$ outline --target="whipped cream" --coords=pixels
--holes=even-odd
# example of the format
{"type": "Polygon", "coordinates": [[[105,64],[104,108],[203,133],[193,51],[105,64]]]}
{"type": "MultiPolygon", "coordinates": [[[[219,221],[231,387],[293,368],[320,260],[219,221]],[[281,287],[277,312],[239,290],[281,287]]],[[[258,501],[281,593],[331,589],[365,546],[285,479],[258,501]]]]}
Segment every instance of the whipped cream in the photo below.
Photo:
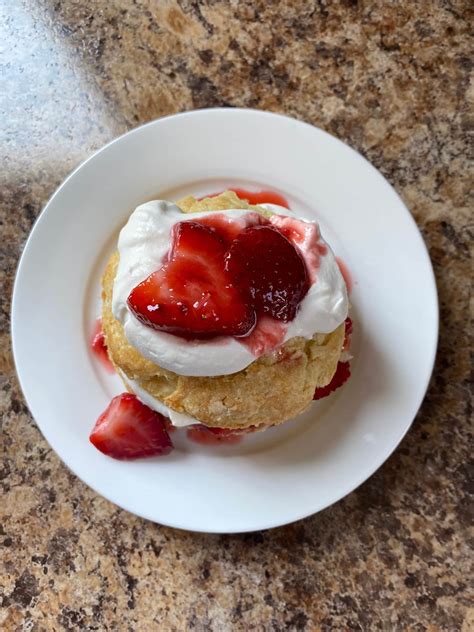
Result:
{"type": "MultiPolygon", "coordinates": [[[[132,289],[160,267],[170,247],[172,227],[179,222],[197,220],[201,217],[214,216],[218,213],[240,223],[242,228],[255,223],[255,212],[246,210],[234,209],[187,214],[183,214],[175,204],[161,200],[149,202],[137,207],[120,233],[118,244],[120,259],[113,290],[112,310],[115,318],[121,322],[128,341],[146,358],[165,369],[186,376],[208,376],[229,375],[242,370],[255,361],[258,356],[245,343],[234,337],[219,337],[214,339],[190,341],[168,333],[155,330],[141,323],[128,308],[127,299],[132,289]]],[[[347,318],[348,302],[346,286],[333,253],[321,237],[317,223],[300,220],[300,225],[307,228],[301,239],[294,243],[299,249],[305,261],[312,283],[306,295],[300,304],[296,317],[288,323],[281,344],[296,336],[310,339],[317,333],[331,333],[347,318]],[[315,257],[313,240],[309,236],[317,234],[318,245],[325,253],[315,257]]],[[[270,221],[277,227],[287,217],[296,217],[284,207],[267,204],[260,205],[276,214],[270,221]]]]}

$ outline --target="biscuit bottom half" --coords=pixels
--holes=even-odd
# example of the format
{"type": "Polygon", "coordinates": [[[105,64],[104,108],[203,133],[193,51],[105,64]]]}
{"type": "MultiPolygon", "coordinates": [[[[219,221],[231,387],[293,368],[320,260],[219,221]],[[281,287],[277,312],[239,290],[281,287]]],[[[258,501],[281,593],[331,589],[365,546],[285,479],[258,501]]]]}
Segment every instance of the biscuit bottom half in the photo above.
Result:
{"type": "MultiPolygon", "coordinates": [[[[336,370],[344,342],[344,323],[330,334],[317,334],[310,340],[299,337],[293,338],[271,353],[260,357],[243,370],[231,375],[208,377],[197,377],[183,376],[164,369],[145,358],[127,341],[122,324],[113,317],[111,304],[114,282],[120,255],[116,252],[111,256],[102,279],[102,323],[109,355],[119,374],[135,382],[150,395],[172,410],[195,418],[198,422],[210,427],[244,429],[258,426],[259,430],[282,423],[304,411],[312,401],[315,389],[329,384],[336,370]]],[[[227,208],[255,208],[236,198],[229,199],[228,193],[211,200],[197,201],[190,197],[177,203],[184,212],[207,210],[221,210],[227,208]]],[[[126,389],[130,390],[129,383],[125,382],[126,389]]]]}

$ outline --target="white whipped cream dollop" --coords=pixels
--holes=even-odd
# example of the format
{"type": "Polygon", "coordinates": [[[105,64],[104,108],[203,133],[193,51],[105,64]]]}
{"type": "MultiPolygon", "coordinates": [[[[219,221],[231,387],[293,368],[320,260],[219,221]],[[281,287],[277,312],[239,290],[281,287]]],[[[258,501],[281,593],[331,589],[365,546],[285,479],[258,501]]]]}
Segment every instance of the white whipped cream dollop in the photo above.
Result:
{"type": "MultiPolygon", "coordinates": [[[[120,233],[118,245],[120,260],[114,284],[112,306],[114,316],[123,326],[128,341],[145,357],[163,368],[185,376],[213,376],[233,374],[245,368],[256,360],[256,355],[243,343],[232,337],[221,337],[209,340],[190,341],[168,333],[155,330],[139,321],[127,306],[127,299],[133,288],[162,266],[164,258],[170,248],[172,227],[179,222],[197,220],[201,217],[216,215],[215,211],[185,214],[173,203],[160,200],[148,202],[136,208],[120,233]]],[[[304,240],[299,247],[308,269],[310,279],[315,279],[301,303],[295,318],[288,324],[282,344],[291,338],[298,336],[310,339],[317,333],[331,333],[347,318],[348,302],[346,286],[332,251],[327,246],[327,253],[319,257],[319,266],[315,269],[315,258],[308,241],[304,240]]],[[[254,211],[230,209],[217,212],[245,225],[254,211]]],[[[260,205],[281,216],[295,217],[291,212],[279,205],[260,205]]],[[[328,246],[320,237],[318,243],[328,246]]],[[[310,222],[299,220],[305,224],[310,222]]]]}

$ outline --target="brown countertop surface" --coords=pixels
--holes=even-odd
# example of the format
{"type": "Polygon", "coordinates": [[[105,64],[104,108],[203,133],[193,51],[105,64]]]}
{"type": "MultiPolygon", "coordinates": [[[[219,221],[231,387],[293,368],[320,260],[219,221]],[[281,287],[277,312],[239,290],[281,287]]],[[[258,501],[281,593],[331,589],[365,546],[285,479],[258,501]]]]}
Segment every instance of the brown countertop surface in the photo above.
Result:
{"type": "Polygon", "coordinates": [[[362,1],[318,2],[98,0],[18,0],[4,3],[0,17],[1,63],[1,221],[0,404],[3,424],[0,517],[0,629],[5,630],[380,630],[473,630],[474,616],[469,607],[469,461],[472,449],[469,443],[469,285],[472,218],[469,214],[469,105],[474,95],[467,1],[376,3],[362,1]],[[441,326],[439,352],[428,395],[408,435],[386,464],[354,493],[320,514],[281,529],[238,536],[192,534],[162,527],[126,513],[100,497],[73,476],[49,448],[27,410],[15,376],[9,337],[10,298],[18,258],[34,221],[50,196],[68,173],[103,143],[139,124],[176,111],[222,105],[261,108],[285,113],[324,128],[359,150],[388,178],[408,205],[426,240],[434,264],[440,297],[441,326]]]}

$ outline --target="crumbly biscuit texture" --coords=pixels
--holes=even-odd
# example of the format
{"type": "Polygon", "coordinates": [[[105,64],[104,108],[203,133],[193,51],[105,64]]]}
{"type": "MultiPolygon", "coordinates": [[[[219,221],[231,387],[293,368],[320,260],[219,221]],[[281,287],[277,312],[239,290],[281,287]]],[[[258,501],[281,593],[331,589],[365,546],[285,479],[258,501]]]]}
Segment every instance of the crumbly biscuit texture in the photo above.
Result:
{"type": "Polygon", "coordinates": [[[192,196],[188,196],[180,200],[175,204],[185,213],[189,213],[209,211],[215,211],[231,209],[253,210],[265,215],[272,213],[261,207],[250,204],[244,200],[240,199],[234,191],[228,190],[215,197],[209,197],[199,200],[192,196]]]}
{"type": "MultiPolygon", "coordinates": [[[[111,304],[114,282],[120,255],[116,252],[110,258],[103,277],[103,300],[102,319],[109,355],[114,365],[130,379],[138,382],[140,386],[171,409],[192,416],[209,427],[237,428],[241,429],[253,426],[265,427],[279,424],[300,413],[311,403],[315,388],[327,385],[336,371],[344,340],[344,323],[330,334],[316,334],[312,340],[294,337],[272,353],[261,357],[240,372],[231,375],[211,377],[196,377],[182,376],[162,368],[143,357],[126,339],[122,325],[113,317],[111,304]]],[[[230,208],[247,208],[261,212],[262,210],[241,200],[232,192],[226,192],[219,196],[198,201],[190,195],[176,204],[186,213],[207,210],[224,210],[230,208]]]]}

